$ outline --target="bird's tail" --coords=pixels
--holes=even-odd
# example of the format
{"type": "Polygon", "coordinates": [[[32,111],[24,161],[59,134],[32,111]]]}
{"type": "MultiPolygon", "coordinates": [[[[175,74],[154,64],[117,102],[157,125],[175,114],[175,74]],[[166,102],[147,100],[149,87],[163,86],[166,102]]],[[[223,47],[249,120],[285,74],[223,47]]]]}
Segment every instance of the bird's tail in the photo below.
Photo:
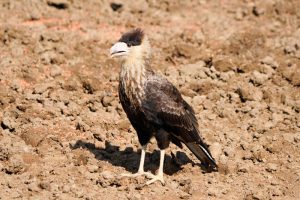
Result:
{"type": "Polygon", "coordinates": [[[202,142],[200,143],[192,142],[194,143],[187,143],[186,145],[192,152],[201,162],[201,164],[205,166],[205,168],[206,168],[213,171],[217,171],[218,167],[207,146],[207,145],[202,142]]]}

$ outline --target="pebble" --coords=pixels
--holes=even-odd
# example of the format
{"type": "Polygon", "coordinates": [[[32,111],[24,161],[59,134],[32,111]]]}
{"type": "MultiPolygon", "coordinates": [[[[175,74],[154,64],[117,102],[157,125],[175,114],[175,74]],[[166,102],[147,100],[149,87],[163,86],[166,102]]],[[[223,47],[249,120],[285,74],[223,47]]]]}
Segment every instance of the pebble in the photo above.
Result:
{"type": "Polygon", "coordinates": [[[267,79],[268,81],[269,76],[265,74],[263,74],[255,70],[252,74],[252,76],[251,80],[252,80],[254,84],[258,85],[262,85],[267,79]]]}
{"type": "Polygon", "coordinates": [[[57,65],[52,65],[50,71],[50,75],[51,77],[55,77],[61,75],[62,73],[62,69],[57,65]]]}
{"type": "Polygon", "coordinates": [[[115,176],[111,173],[113,172],[107,171],[103,171],[101,174],[104,179],[113,179],[114,177],[115,176]]]}
{"type": "Polygon", "coordinates": [[[36,182],[34,182],[28,185],[28,190],[33,192],[37,192],[41,190],[38,186],[36,182]]]}
{"type": "Polygon", "coordinates": [[[239,163],[238,166],[238,170],[239,172],[248,173],[249,172],[250,166],[248,164],[244,163],[239,163]]]}
{"type": "Polygon", "coordinates": [[[219,191],[218,192],[218,188],[216,188],[212,186],[213,187],[209,187],[207,191],[208,195],[211,196],[216,196],[217,195],[219,191]]]}
{"type": "Polygon", "coordinates": [[[234,157],[235,153],[235,149],[231,147],[225,147],[224,152],[225,155],[229,157],[234,157]]]}
{"type": "Polygon", "coordinates": [[[176,181],[172,181],[168,183],[167,183],[169,187],[173,190],[176,190],[179,186],[179,185],[176,181]]]}
{"type": "Polygon", "coordinates": [[[263,14],[264,14],[265,11],[262,7],[258,6],[254,6],[252,10],[252,13],[256,16],[258,17],[259,16],[263,14]]]}
{"type": "Polygon", "coordinates": [[[24,162],[21,156],[22,155],[12,155],[9,160],[8,166],[7,164],[4,170],[5,171],[7,172],[5,173],[14,174],[20,174],[24,171],[26,167],[24,162]]]}
{"type": "Polygon", "coordinates": [[[270,172],[277,171],[277,165],[274,163],[268,163],[266,169],[266,171],[270,172]]]}
{"type": "Polygon", "coordinates": [[[193,97],[192,101],[193,105],[198,106],[202,105],[206,97],[203,95],[197,95],[193,97]]]}
{"type": "Polygon", "coordinates": [[[227,165],[226,164],[228,160],[228,157],[224,155],[221,155],[219,159],[219,163],[223,165],[227,165]]]}
{"type": "Polygon", "coordinates": [[[262,65],[263,64],[268,65],[272,67],[274,69],[278,68],[279,65],[278,64],[274,59],[274,58],[270,56],[267,56],[265,57],[261,60],[262,65]]]}
{"type": "Polygon", "coordinates": [[[241,8],[237,8],[235,14],[235,19],[240,20],[242,20],[247,14],[246,10],[245,10],[241,8]]]}
{"type": "Polygon", "coordinates": [[[50,191],[50,184],[47,182],[42,182],[37,185],[42,189],[50,191]]]}
{"type": "Polygon", "coordinates": [[[216,142],[215,142],[210,146],[210,150],[214,158],[218,160],[219,156],[220,157],[222,153],[222,145],[220,143],[216,142]]]}
{"type": "Polygon", "coordinates": [[[101,102],[103,103],[101,104],[105,107],[112,106],[112,102],[114,98],[111,96],[104,96],[101,102]]]}
{"type": "Polygon", "coordinates": [[[253,194],[252,195],[252,199],[255,199],[260,200],[265,199],[265,195],[263,191],[257,191],[253,194]]]}
{"type": "Polygon", "coordinates": [[[54,7],[58,9],[67,9],[69,6],[69,2],[66,0],[47,0],[47,4],[50,6],[54,7]]]}
{"type": "Polygon", "coordinates": [[[132,198],[132,200],[140,200],[142,196],[139,194],[134,194],[132,198]]]}
{"type": "Polygon", "coordinates": [[[33,94],[42,94],[52,86],[51,84],[39,84],[35,86],[33,92],[33,94]]]}
{"type": "Polygon", "coordinates": [[[90,173],[94,173],[98,171],[99,167],[98,166],[93,164],[89,164],[88,166],[87,164],[87,168],[90,173]]]}
{"type": "Polygon", "coordinates": [[[205,65],[206,65],[204,61],[202,61],[192,64],[185,65],[180,68],[180,71],[182,75],[190,76],[190,77],[203,79],[207,77],[207,74],[205,72],[205,65]]]}
{"type": "Polygon", "coordinates": [[[229,72],[220,73],[220,80],[225,81],[225,82],[230,80],[235,74],[233,71],[227,71],[229,72]]]}
{"type": "Polygon", "coordinates": [[[17,124],[13,118],[9,116],[3,116],[2,122],[2,126],[3,126],[5,130],[6,128],[10,130],[14,130],[17,125],[17,124]]]}
{"type": "Polygon", "coordinates": [[[238,95],[239,94],[242,101],[261,101],[261,100],[263,96],[263,95],[262,91],[252,86],[248,85],[244,85],[244,86],[239,87],[237,91],[238,95]]]}

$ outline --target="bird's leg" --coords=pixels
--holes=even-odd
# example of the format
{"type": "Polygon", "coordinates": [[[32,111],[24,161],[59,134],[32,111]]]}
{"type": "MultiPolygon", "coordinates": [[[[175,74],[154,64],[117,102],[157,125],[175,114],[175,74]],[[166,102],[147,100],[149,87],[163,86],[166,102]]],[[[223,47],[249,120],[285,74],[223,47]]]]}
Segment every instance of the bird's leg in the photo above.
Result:
{"type": "Polygon", "coordinates": [[[151,173],[147,172],[144,171],[144,165],[145,157],[146,149],[147,145],[146,145],[142,146],[142,148],[140,162],[138,172],[133,174],[127,173],[121,174],[121,177],[137,177],[142,175],[146,175],[148,177],[153,177],[153,175],[151,173]]]}
{"type": "Polygon", "coordinates": [[[163,177],[163,170],[164,162],[165,150],[160,150],[160,162],[158,171],[157,175],[152,175],[152,176],[151,180],[147,181],[146,184],[147,185],[149,185],[157,181],[159,181],[164,185],[165,183],[163,177]]]}

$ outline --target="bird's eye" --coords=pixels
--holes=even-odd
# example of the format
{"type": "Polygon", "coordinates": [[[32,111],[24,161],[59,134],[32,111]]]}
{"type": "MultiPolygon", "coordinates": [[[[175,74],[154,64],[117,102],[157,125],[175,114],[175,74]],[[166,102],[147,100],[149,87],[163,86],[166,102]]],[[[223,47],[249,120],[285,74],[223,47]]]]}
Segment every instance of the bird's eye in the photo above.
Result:
{"type": "Polygon", "coordinates": [[[127,46],[130,47],[133,45],[131,43],[127,43],[127,46]]]}

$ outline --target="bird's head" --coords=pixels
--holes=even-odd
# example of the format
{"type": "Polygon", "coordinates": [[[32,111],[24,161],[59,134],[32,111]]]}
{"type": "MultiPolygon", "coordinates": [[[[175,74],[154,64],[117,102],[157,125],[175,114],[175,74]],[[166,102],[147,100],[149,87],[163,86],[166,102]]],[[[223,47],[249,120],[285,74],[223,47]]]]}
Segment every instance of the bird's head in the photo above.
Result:
{"type": "Polygon", "coordinates": [[[118,58],[122,60],[123,61],[133,60],[148,59],[150,56],[150,45],[148,40],[144,33],[141,29],[138,28],[125,33],[124,33],[118,41],[118,42],[113,45],[110,49],[110,54],[112,58],[118,58]]]}

